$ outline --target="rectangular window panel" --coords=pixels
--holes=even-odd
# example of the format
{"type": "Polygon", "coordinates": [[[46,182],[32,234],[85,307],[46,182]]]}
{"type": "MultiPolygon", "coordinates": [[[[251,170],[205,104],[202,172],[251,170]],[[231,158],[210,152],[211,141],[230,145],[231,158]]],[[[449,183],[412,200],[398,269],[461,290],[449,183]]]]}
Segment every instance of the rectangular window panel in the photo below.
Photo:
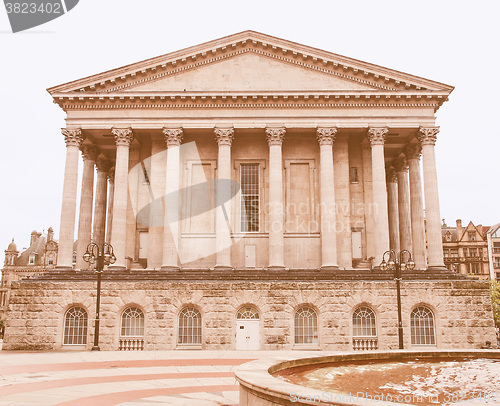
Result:
{"type": "Polygon", "coordinates": [[[260,196],[259,173],[259,164],[242,164],[240,168],[241,200],[241,232],[258,232],[260,229],[260,196]]]}

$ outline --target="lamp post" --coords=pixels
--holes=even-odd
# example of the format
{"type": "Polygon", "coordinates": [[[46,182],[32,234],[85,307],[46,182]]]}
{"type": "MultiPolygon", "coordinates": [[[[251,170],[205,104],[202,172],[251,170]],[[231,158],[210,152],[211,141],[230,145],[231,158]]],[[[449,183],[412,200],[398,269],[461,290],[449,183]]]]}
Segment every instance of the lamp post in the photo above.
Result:
{"type": "Polygon", "coordinates": [[[92,265],[95,263],[95,271],[97,274],[97,287],[96,310],[94,344],[91,350],[94,351],[99,351],[99,332],[100,310],[101,275],[103,271],[104,265],[113,264],[116,260],[113,250],[113,248],[109,243],[104,243],[102,249],[95,243],[89,243],[87,249],[83,257],[84,261],[92,265]]]}
{"type": "Polygon", "coordinates": [[[412,270],[415,268],[415,263],[409,250],[403,250],[397,253],[393,250],[384,252],[382,262],[380,265],[381,270],[384,271],[388,270],[394,272],[394,278],[396,282],[397,292],[398,320],[399,349],[404,349],[401,303],[400,283],[402,276],[401,271],[412,270]],[[388,258],[387,262],[384,260],[387,254],[388,258]],[[405,262],[405,253],[408,259],[405,262]]]}

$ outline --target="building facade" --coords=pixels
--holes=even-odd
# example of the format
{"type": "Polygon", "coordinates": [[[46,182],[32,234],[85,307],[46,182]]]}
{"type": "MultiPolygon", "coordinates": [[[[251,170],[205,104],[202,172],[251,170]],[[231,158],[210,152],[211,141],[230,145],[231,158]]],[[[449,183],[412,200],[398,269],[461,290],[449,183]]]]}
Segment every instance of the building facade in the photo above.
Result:
{"type": "Polygon", "coordinates": [[[185,348],[237,348],[245,345],[237,340],[239,329],[259,331],[248,345],[263,348],[291,348],[301,344],[330,349],[393,347],[397,344],[396,325],[390,325],[394,295],[392,276],[377,269],[388,249],[411,251],[418,271],[409,274],[404,307],[408,344],[460,346],[461,323],[471,333],[465,346],[475,346],[494,333],[486,284],[460,280],[446,269],[444,262],[434,146],[439,132],[434,115],[454,88],[450,86],[251,31],[244,32],[49,89],[51,96],[67,115],[63,136],[67,145],[57,267],[51,275],[13,285],[5,348],[57,348],[90,344],[94,277],[82,257],[89,243],[111,243],[117,260],[104,272],[103,317],[109,316],[102,339],[107,350],[131,346],[149,349],[185,348]],[[479,313],[479,329],[473,332],[474,320],[457,322],[448,319],[453,289],[474,300],[479,313]],[[41,326],[23,306],[42,288],[45,305],[32,306],[48,314],[41,326]],[[79,153],[84,157],[79,218],[75,219],[79,153]],[[32,335],[36,328],[26,329],[27,318],[45,334],[32,335]],[[75,227],[77,231],[76,264],[72,264],[75,227]],[[424,194],[426,221],[424,228],[424,194]]]}
{"type": "Polygon", "coordinates": [[[442,226],[443,242],[444,260],[447,268],[463,275],[469,275],[478,277],[481,279],[490,279],[490,271],[488,257],[488,245],[482,224],[477,226],[471,222],[465,227],[462,226],[462,222],[459,218],[456,222],[456,227],[448,227],[444,221],[442,226]]]}
{"type": "Polygon", "coordinates": [[[485,235],[488,247],[488,260],[489,264],[490,276],[491,280],[500,280],[500,222],[491,227],[487,230],[485,235]]]}

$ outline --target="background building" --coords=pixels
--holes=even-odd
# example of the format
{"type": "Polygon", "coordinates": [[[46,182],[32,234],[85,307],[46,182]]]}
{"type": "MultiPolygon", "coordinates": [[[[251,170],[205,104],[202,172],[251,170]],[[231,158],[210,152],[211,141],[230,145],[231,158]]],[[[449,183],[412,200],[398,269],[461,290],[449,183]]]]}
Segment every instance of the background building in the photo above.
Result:
{"type": "Polygon", "coordinates": [[[488,246],[488,256],[490,275],[491,280],[500,280],[500,222],[491,227],[486,231],[486,239],[488,246]]]}
{"type": "Polygon", "coordinates": [[[487,282],[466,280],[445,268],[434,148],[439,130],[435,125],[435,113],[453,90],[451,86],[247,30],[234,35],[51,88],[48,92],[67,115],[63,136],[67,147],[57,264],[56,271],[12,284],[4,349],[89,348],[95,315],[95,275],[82,257],[89,243],[110,242],[117,259],[102,275],[102,349],[244,348],[251,349],[389,349],[398,347],[396,293],[393,275],[378,268],[388,249],[412,251],[417,270],[403,273],[402,304],[405,346],[476,347],[495,337],[487,282]],[[80,209],[76,220],[79,152],[83,157],[80,209]],[[75,222],[78,238],[73,266],[75,222]],[[424,194],[427,231],[424,227],[424,194]]]}

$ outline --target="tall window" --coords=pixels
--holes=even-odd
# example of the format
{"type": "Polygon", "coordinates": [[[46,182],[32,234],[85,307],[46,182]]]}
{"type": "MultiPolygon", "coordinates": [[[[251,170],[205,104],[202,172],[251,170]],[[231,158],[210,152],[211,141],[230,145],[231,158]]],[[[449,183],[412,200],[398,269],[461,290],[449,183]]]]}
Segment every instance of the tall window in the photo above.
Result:
{"type": "Polygon", "coordinates": [[[260,208],[259,181],[259,164],[242,164],[240,168],[241,200],[241,232],[259,232],[260,208]]]}
{"type": "Polygon", "coordinates": [[[377,335],[376,328],[376,321],[374,311],[368,307],[364,306],[359,308],[354,312],[353,317],[353,337],[374,337],[377,335]]]}
{"type": "Polygon", "coordinates": [[[144,316],[143,312],[139,308],[132,307],[125,310],[122,315],[121,322],[121,337],[140,337],[144,336],[144,316]]]}
{"type": "Polygon", "coordinates": [[[191,307],[187,307],[182,310],[179,315],[178,342],[180,344],[202,344],[202,321],[200,312],[196,309],[191,307]]]}
{"type": "Polygon", "coordinates": [[[54,254],[52,253],[50,253],[48,257],[48,265],[53,265],[54,263],[54,254]]]}
{"type": "Polygon", "coordinates": [[[314,309],[307,307],[301,307],[295,314],[295,344],[319,344],[318,335],[318,324],[317,315],[314,309]]]}
{"type": "Polygon", "coordinates": [[[63,344],[68,345],[85,345],[87,342],[87,337],[88,319],[86,310],[80,307],[73,307],[68,310],[65,316],[63,344]]]}
{"type": "Polygon", "coordinates": [[[435,335],[434,320],[431,310],[424,306],[419,306],[412,311],[411,316],[411,341],[412,345],[436,345],[435,339],[435,335]]]}
{"type": "Polygon", "coordinates": [[[500,253],[500,242],[493,242],[493,253],[500,253]]]}

